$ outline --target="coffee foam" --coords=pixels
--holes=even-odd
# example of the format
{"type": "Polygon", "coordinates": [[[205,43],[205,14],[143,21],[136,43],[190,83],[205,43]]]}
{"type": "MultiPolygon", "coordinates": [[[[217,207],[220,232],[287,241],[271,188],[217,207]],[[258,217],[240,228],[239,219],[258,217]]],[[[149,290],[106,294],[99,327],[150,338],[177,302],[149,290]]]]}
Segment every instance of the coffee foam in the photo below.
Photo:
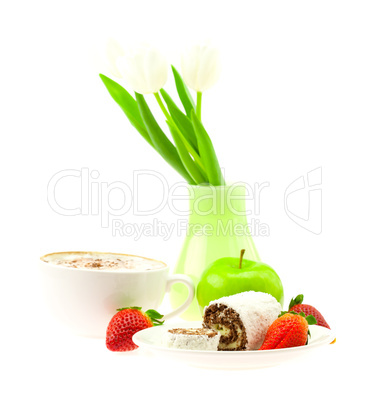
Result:
{"type": "Polygon", "coordinates": [[[76,269],[87,269],[97,271],[121,271],[125,272],[142,271],[147,271],[166,267],[166,265],[162,262],[142,257],[131,255],[108,253],[86,252],[65,252],[61,253],[57,253],[49,254],[41,258],[44,261],[51,264],[76,269]]]}

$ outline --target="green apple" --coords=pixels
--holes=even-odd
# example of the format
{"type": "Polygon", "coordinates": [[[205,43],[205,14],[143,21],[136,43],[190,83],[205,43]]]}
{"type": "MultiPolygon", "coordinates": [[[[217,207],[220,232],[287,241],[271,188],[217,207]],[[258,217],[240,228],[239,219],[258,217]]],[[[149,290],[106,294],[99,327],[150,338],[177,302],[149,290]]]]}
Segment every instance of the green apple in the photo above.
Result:
{"type": "Polygon", "coordinates": [[[271,294],[283,305],[284,298],[282,282],[276,272],[268,265],[261,262],[257,262],[245,259],[243,257],[245,250],[241,250],[240,260],[237,258],[222,258],[217,260],[208,266],[202,274],[197,287],[197,297],[198,303],[202,311],[211,301],[227,296],[247,291],[258,291],[271,294]]]}

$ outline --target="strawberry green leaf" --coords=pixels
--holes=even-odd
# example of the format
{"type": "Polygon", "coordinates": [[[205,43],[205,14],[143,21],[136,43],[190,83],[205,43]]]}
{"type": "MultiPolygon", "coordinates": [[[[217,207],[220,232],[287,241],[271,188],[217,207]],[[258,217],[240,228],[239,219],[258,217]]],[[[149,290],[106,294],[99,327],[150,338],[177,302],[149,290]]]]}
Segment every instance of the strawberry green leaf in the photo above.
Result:
{"type": "Polygon", "coordinates": [[[132,306],[134,307],[126,307],[117,309],[117,311],[122,311],[127,309],[136,310],[140,311],[142,308],[143,307],[132,306]]]}
{"type": "Polygon", "coordinates": [[[160,319],[164,316],[162,315],[158,312],[155,310],[151,309],[146,311],[146,314],[149,315],[150,318],[160,319]]]}
{"type": "Polygon", "coordinates": [[[286,314],[297,315],[303,315],[303,313],[305,317],[305,314],[302,312],[299,313],[294,311],[281,311],[278,317],[278,318],[286,314]]]}
{"type": "Polygon", "coordinates": [[[155,310],[151,309],[149,311],[148,309],[145,313],[149,318],[154,326],[158,326],[163,324],[164,322],[164,320],[160,321],[161,318],[163,318],[163,315],[162,315],[155,310]]]}
{"type": "Polygon", "coordinates": [[[307,315],[309,316],[305,317],[309,325],[313,325],[317,323],[317,322],[316,318],[312,315],[307,315]]]}
{"type": "MultiPolygon", "coordinates": [[[[290,312],[286,311],[281,311],[278,316],[278,318],[279,318],[284,315],[290,312]]],[[[290,313],[292,313],[291,311],[290,313]]]]}
{"type": "Polygon", "coordinates": [[[305,314],[303,311],[299,312],[291,311],[281,311],[278,317],[280,317],[286,314],[297,315],[299,315],[305,318],[310,326],[311,325],[318,323],[313,315],[308,315],[307,318],[305,314]]]}
{"type": "Polygon", "coordinates": [[[304,294],[299,294],[295,299],[291,299],[289,306],[289,310],[296,305],[301,304],[302,304],[304,296],[302,295],[304,294]]]}

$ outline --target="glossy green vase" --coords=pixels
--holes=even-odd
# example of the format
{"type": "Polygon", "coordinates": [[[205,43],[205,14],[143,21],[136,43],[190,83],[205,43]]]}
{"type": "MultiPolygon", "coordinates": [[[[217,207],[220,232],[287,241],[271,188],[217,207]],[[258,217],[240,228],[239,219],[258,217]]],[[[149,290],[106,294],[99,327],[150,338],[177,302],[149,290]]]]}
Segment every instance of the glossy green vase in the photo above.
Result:
{"type": "MultiPolygon", "coordinates": [[[[227,257],[238,257],[241,249],[245,249],[244,258],[260,262],[260,259],[248,227],[245,202],[246,190],[244,183],[237,183],[230,186],[188,186],[189,196],[189,216],[186,236],[174,272],[190,276],[196,287],[200,279],[202,273],[209,264],[220,258],[227,257]]],[[[179,284],[174,284],[170,296],[171,306],[175,308],[184,302],[188,294],[187,289],[179,284]]],[[[202,320],[201,312],[195,297],[189,308],[180,316],[184,319],[192,321],[202,320]]]]}

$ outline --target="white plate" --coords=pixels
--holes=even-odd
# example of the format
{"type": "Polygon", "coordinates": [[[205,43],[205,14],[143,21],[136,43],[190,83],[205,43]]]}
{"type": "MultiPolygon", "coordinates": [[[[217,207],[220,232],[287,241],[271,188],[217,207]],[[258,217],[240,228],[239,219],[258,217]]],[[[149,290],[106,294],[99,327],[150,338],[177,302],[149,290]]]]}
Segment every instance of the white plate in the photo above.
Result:
{"type": "Polygon", "coordinates": [[[274,350],[258,351],[214,351],[186,350],[170,348],[163,344],[163,336],[168,329],[181,327],[192,328],[197,328],[202,326],[199,320],[194,322],[180,322],[180,324],[167,324],[160,326],[152,327],[138,332],[133,336],[133,340],[139,347],[148,349],[158,355],[167,358],[179,360],[190,365],[200,367],[220,369],[248,369],[266,367],[278,365],[293,359],[303,357],[319,347],[330,344],[335,338],[333,331],[321,326],[314,325],[310,326],[311,338],[309,338],[308,345],[297,347],[274,350]]]}

